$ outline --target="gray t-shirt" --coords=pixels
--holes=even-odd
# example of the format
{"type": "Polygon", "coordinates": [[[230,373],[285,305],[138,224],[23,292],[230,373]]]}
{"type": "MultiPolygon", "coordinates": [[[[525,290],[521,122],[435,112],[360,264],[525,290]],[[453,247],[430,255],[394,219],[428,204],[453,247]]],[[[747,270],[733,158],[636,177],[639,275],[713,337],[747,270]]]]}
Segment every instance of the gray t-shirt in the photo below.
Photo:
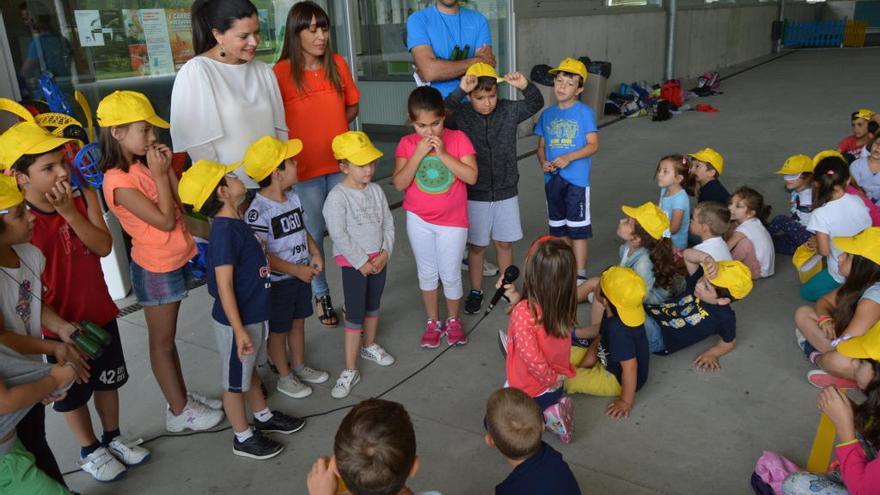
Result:
{"type": "Polygon", "coordinates": [[[369,260],[369,255],[385,250],[391,255],[395,236],[393,218],[386,198],[380,186],[370,182],[365,189],[354,189],[340,183],[331,190],[324,203],[323,212],[327,228],[333,242],[333,257],[342,256],[353,267],[358,269],[369,260]]]}
{"type": "MultiPolygon", "coordinates": [[[[48,375],[52,365],[30,359],[4,345],[0,344],[0,377],[7,388],[35,382],[48,375]]],[[[30,411],[30,406],[10,413],[0,415],[0,439],[5,436],[14,429],[20,420],[30,411]]]]}
{"type": "MultiPolygon", "coordinates": [[[[266,252],[274,255],[289,263],[307,265],[310,261],[310,255],[308,249],[307,236],[302,205],[297,194],[291,189],[285,193],[286,201],[280,203],[267,198],[258,192],[255,197],[245,215],[245,221],[265,247],[266,252]]],[[[290,279],[292,275],[272,270],[271,275],[271,281],[290,279]]]]}

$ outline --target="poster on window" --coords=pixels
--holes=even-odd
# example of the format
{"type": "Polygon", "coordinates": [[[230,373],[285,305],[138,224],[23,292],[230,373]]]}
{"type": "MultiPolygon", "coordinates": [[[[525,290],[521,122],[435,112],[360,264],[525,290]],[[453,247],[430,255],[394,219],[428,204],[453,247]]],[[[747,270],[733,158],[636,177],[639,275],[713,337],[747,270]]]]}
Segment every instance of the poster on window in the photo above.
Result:
{"type": "Polygon", "coordinates": [[[74,10],[74,16],[81,47],[91,47],[104,46],[104,35],[99,10],[74,10]]]}
{"type": "Polygon", "coordinates": [[[140,9],[139,12],[148,53],[149,75],[174,74],[174,63],[170,43],[166,17],[164,9],[140,9]]]}
{"type": "Polygon", "coordinates": [[[195,55],[193,47],[192,36],[192,26],[190,9],[186,8],[165,9],[167,21],[167,26],[174,65],[177,71],[180,67],[195,55]]]}

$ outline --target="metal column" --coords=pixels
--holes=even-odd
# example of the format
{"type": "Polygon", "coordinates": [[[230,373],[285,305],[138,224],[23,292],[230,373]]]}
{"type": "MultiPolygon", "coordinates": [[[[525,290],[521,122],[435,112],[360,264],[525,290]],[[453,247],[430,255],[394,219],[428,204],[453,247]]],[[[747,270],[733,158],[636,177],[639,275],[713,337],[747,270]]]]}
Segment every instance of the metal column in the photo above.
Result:
{"type": "Polygon", "coordinates": [[[668,4],[667,11],[667,46],[664,76],[666,80],[673,79],[674,77],[674,71],[676,28],[677,6],[677,0],[667,0],[668,4]]]}

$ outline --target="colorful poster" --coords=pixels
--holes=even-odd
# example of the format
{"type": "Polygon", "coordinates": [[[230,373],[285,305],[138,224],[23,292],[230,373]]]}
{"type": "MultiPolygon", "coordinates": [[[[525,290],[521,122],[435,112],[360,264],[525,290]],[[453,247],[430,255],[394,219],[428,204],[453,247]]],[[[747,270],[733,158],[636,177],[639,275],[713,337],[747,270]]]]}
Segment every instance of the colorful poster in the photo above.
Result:
{"type": "Polygon", "coordinates": [[[178,8],[174,9],[165,9],[167,21],[167,26],[174,65],[176,70],[190,59],[195,56],[192,39],[192,26],[190,9],[184,8],[178,8]]]}
{"type": "Polygon", "coordinates": [[[101,23],[100,12],[97,10],[75,10],[74,14],[80,45],[84,47],[89,47],[104,46],[104,34],[101,23]]]}
{"type": "Polygon", "coordinates": [[[139,9],[139,15],[140,19],[148,54],[149,74],[154,75],[174,73],[174,62],[172,56],[166,17],[164,9],[139,9]]]}

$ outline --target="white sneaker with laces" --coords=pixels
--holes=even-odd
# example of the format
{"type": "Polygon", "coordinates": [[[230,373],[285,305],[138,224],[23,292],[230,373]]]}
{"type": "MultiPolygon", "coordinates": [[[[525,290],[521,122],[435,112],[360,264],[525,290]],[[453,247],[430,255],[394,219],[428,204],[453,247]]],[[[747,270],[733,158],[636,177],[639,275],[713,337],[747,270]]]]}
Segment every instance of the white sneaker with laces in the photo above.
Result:
{"type": "Polygon", "coordinates": [[[363,359],[374,362],[381,366],[389,366],[395,363],[395,358],[386,351],[386,350],[376,343],[374,343],[367,347],[361,347],[360,352],[360,357],[363,359]]]}
{"type": "Polygon", "coordinates": [[[484,260],[483,265],[483,276],[494,276],[498,275],[500,270],[498,266],[492,263],[487,260],[484,260]]]}
{"type": "Polygon", "coordinates": [[[331,395],[333,398],[340,399],[346,398],[350,393],[352,388],[360,381],[360,376],[358,370],[348,369],[344,369],[341,373],[335,385],[331,391],[331,395]]]}
{"type": "Polygon", "coordinates": [[[312,394],[312,388],[301,382],[293,373],[291,375],[280,377],[276,385],[276,390],[289,397],[297,399],[305,398],[312,394]]]}
{"type": "Polygon", "coordinates": [[[174,416],[169,407],[166,412],[166,428],[169,432],[176,433],[189,429],[196,431],[206,430],[212,428],[221,422],[225,416],[223,410],[214,410],[194,400],[188,400],[187,404],[183,411],[180,415],[174,416]]]}
{"type": "Polygon", "coordinates": [[[203,395],[196,392],[188,392],[187,397],[208,407],[209,408],[219,410],[223,408],[223,404],[222,400],[209,398],[203,395]]]}
{"type": "Polygon", "coordinates": [[[100,447],[80,461],[81,469],[92,476],[96,480],[102,482],[110,482],[115,481],[123,477],[127,471],[126,467],[109,452],[106,447],[100,447]]]}
{"type": "Polygon", "coordinates": [[[318,384],[323,383],[329,380],[329,375],[327,372],[313,369],[306,365],[301,370],[293,372],[299,380],[307,383],[318,384]]]}
{"type": "Polygon", "coordinates": [[[136,466],[144,463],[149,460],[151,454],[149,450],[139,446],[143,441],[143,439],[133,440],[129,440],[119,436],[110,442],[107,448],[118,460],[128,467],[136,466]]]}

